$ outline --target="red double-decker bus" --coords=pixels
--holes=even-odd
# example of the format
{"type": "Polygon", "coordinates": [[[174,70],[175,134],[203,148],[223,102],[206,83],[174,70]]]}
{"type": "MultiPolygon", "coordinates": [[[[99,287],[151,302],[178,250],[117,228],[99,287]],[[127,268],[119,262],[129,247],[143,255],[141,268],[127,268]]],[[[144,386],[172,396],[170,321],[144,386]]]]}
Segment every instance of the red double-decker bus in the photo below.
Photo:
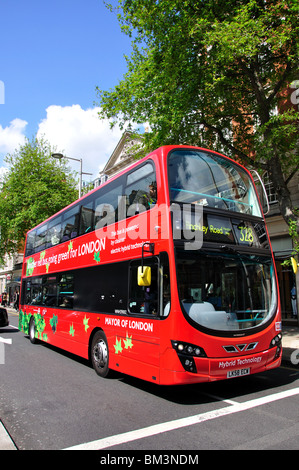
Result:
{"type": "Polygon", "coordinates": [[[20,327],[33,343],[42,341],[89,359],[100,376],[105,377],[113,370],[159,384],[178,384],[211,381],[252,374],[277,367],[281,361],[281,320],[279,294],[273,256],[261,206],[251,174],[243,167],[227,157],[205,149],[187,146],[167,146],[161,147],[27,233],[21,292],[20,327]]]}

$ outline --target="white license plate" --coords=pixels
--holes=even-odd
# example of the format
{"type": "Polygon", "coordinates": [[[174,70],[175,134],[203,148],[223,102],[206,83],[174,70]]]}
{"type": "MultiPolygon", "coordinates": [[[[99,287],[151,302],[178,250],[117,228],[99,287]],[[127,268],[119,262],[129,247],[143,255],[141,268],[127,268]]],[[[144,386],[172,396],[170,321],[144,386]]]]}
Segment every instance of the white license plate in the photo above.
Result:
{"type": "Polygon", "coordinates": [[[250,373],[250,368],[244,368],[242,369],[232,370],[227,372],[227,378],[239,377],[247,375],[251,374],[250,373]]]}

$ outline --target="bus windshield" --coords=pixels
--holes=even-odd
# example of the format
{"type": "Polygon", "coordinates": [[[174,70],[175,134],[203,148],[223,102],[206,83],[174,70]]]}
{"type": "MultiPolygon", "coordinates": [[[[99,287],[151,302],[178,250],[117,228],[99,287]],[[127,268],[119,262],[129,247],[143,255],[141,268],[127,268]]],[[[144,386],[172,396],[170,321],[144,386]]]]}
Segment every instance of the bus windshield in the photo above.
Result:
{"type": "Polygon", "coordinates": [[[170,198],[172,202],[193,203],[216,208],[222,210],[227,210],[261,217],[261,213],[257,197],[253,186],[247,173],[229,160],[217,155],[207,152],[199,150],[178,149],[170,153],[168,163],[170,198]]]}
{"type": "Polygon", "coordinates": [[[277,294],[275,286],[275,278],[271,257],[250,254],[230,253],[225,254],[214,251],[205,251],[191,252],[177,249],[177,269],[179,294],[182,306],[187,319],[191,318],[198,325],[212,330],[225,331],[245,330],[263,325],[275,314],[277,307],[277,294]]]}

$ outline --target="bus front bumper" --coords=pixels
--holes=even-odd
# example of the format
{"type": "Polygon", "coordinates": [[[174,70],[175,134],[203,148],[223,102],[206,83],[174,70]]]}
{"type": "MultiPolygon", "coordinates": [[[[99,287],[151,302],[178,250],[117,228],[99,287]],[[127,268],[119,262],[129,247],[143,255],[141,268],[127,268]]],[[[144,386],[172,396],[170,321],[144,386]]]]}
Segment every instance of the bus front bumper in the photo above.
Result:
{"type": "Polygon", "coordinates": [[[161,384],[180,384],[208,382],[233,378],[242,377],[258,373],[279,367],[281,363],[282,351],[282,347],[276,347],[268,350],[253,354],[247,355],[232,356],[224,358],[210,358],[206,357],[194,358],[195,369],[191,372],[183,368],[179,360],[177,362],[177,370],[167,370],[167,367],[161,374],[161,384]]]}

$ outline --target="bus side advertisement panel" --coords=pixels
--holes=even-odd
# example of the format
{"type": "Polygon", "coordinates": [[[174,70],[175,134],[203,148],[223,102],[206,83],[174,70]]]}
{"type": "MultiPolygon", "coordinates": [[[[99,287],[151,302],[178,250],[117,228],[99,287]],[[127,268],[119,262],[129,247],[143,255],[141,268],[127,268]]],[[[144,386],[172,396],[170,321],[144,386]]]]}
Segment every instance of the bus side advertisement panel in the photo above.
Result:
{"type": "Polygon", "coordinates": [[[21,308],[19,314],[19,329],[29,335],[29,323],[31,318],[35,319],[36,337],[39,340],[63,349],[87,359],[88,357],[89,334],[88,329],[91,325],[90,319],[95,314],[89,314],[82,312],[71,311],[60,309],[29,306],[21,308]]]}
{"type": "Polygon", "coordinates": [[[109,351],[109,363],[111,368],[140,378],[146,380],[151,380],[158,381],[160,360],[159,353],[160,350],[159,345],[159,320],[145,319],[123,316],[111,316],[106,315],[102,317],[101,326],[104,331],[108,341],[109,351]]]}
{"type": "Polygon", "coordinates": [[[121,316],[117,317],[105,315],[101,322],[101,326],[109,340],[109,348],[114,355],[121,356],[139,357],[144,355],[147,361],[154,365],[158,365],[159,359],[158,349],[159,343],[159,321],[155,320],[121,316]]]}
{"type": "Polygon", "coordinates": [[[161,221],[166,218],[161,216],[163,211],[157,208],[153,209],[132,218],[95,231],[35,254],[25,260],[23,268],[23,275],[28,277],[69,270],[74,268],[78,269],[82,267],[91,266],[96,266],[103,263],[108,263],[115,262],[125,259],[131,259],[140,257],[143,243],[150,239],[156,242],[167,240],[167,231],[161,221]]]}

